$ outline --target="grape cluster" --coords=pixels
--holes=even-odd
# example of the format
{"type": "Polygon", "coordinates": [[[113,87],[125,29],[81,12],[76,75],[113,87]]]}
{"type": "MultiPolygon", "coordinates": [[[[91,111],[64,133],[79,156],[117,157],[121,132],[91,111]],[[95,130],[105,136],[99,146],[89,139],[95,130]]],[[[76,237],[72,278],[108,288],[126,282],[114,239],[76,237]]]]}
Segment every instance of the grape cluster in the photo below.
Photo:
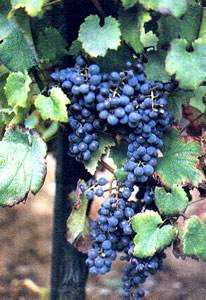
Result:
{"type": "Polygon", "coordinates": [[[137,259],[137,258],[133,256],[134,247],[131,243],[127,256],[127,260],[129,260],[128,264],[123,270],[122,282],[123,288],[123,295],[125,299],[140,300],[144,297],[145,293],[143,289],[138,286],[143,283],[144,283],[147,277],[154,274],[159,270],[161,270],[163,258],[166,256],[162,253],[156,254],[154,257],[146,259],[137,259]]]}
{"type": "MultiPolygon", "coordinates": [[[[152,207],[154,198],[154,186],[150,183],[157,163],[158,152],[162,149],[164,133],[168,131],[172,122],[172,117],[167,110],[167,94],[176,88],[176,82],[165,83],[154,81],[147,81],[144,71],[144,66],[138,61],[134,63],[127,62],[124,70],[119,72],[115,71],[108,74],[101,73],[98,64],[87,64],[85,59],[79,56],[74,67],[61,70],[52,74],[52,78],[57,81],[68,94],[71,100],[71,104],[69,108],[69,122],[72,132],[69,136],[69,150],[71,155],[75,156],[77,160],[87,161],[92,157],[92,153],[99,148],[98,132],[105,131],[115,135],[118,125],[118,131],[124,133],[124,138],[128,141],[127,160],[123,167],[128,176],[124,182],[117,182],[116,188],[111,190],[110,194],[101,205],[98,218],[91,222],[91,232],[92,244],[88,254],[87,263],[91,274],[95,275],[108,273],[118,252],[125,252],[124,258],[128,263],[123,272],[123,282],[124,298],[138,300],[144,296],[144,291],[138,287],[148,276],[160,268],[163,255],[157,254],[151,259],[140,260],[133,256],[133,242],[134,234],[131,224],[131,218],[146,206],[152,207]],[[139,187],[139,191],[135,199],[132,199],[135,185],[139,187]]],[[[105,197],[104,187],[108,181],[104,178],[97,180],[92,179],[88,184],[80,187],[86,198],[91,200],[95,197],[105,197]]]]}

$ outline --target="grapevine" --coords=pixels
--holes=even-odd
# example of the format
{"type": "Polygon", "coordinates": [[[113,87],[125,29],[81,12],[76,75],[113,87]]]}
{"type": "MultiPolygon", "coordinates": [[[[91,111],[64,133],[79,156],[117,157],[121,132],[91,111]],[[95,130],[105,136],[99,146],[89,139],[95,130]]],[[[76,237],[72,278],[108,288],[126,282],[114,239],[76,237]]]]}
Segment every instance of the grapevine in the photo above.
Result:
{"type": "Polygon", "coordinates": [[[166,247],[178,248],[178,256],[206,260],[205,225],[205,212],[190,215],[187,207],[202,200],[193,200],[192,189],[198,190],[201,196],[205,196],[206,92],[206,17],[204,1],[187,0],[183,1],[158,0],[150,1],[141,0],[81,1],[63,1],[36,0],[35,4],[28,0],[3,0],[0,7],[0,205],[11,207],[27,199],[29,193],[37,194],[42,186],[47,172],[46,158],[47,150],[54,147],[53,140],[61,140],[57,147],[62,147],[61,157],[61,172],[57,171],[57,187],[61,182],[61,201],[56,200],[57,211],[54,223],[54,246],[51,295],[52,300],[63,299],[80,300],[85,298],[84,289],[88,269],[90,277],[109,273],[116,259],[123,260],[124,266],[121,274],[122,284],[122,298],[130,300],[139,300],[147,294],[142,285],[149,276],[162,269],[166,247]],[[82,267],[84,279],[78,281],[82,267]],[[68,160],[70,169],[66,170],[68,160]]]}

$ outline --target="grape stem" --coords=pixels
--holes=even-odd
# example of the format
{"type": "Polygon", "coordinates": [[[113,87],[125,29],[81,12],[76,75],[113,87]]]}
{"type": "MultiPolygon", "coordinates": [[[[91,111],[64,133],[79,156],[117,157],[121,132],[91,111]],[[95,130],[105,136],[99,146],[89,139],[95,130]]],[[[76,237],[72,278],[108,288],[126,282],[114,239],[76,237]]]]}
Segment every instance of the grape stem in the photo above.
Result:
{"type": "Polygon", "coordinates": [[[113,175],[115,170],[113,169],[115,168],[113,168],[110,166],[104,161],[100,161],[100,163],[103,167],[104,168],[111,172],[113,175]]]}
{"type": "Polygon", "coordinates": [[[189,206],[196,203],[206,200],[205,198],[201,198],[203,199],[196,200],[189,203],[188,206],[189,206]]]}
{"type": "Polygon", "coordinates": [[[50,2],[45,4],[44,7],[44,8],[52,5],[58,4],[62,2],[62,0],[54,0],[50,2]]]}
{"type": "Polygon", "coordinates": [[[100,0],[90,0],[93,4],[102,18],[104,19],[106,16],[106,14],[100,2],[98,1],[100,0]]]}

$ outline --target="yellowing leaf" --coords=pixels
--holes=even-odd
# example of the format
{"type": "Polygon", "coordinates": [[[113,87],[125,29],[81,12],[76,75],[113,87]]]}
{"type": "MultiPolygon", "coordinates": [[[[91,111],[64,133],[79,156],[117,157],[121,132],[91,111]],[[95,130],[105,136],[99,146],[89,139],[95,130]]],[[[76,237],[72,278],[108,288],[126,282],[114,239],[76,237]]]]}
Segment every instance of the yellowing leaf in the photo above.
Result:
{"type": "Polygon", "coordinates": [[[24,8],[29,15],[33,17],[39,14],[42,10],[43,6],[49,0],[11,0],[12,10],[10,13],[11,14],[16,10],[22,8],[24,8]]]}
{"type": "Polygon", "coordinates": [[[66,105],[70,103],[70,101],[64,93],[59,87],[53,87],[50,91],[50,95],[51,96],[47,97],[43,95],[38,95],[36,98],[34,103],[36,107],[40,113],[43,120],[47,120],[48,119],[54,121],[67,122],[68,120],[67,109],[66,105]]]}
{"type": "Polygon", "coordinates": [[[5,87],[5,92],[8,102],[8,104],[12,107],[14,112],[17,113],[19,107],[26,108],[28,105],[27,100],[30,89],[31,79],[28,74],[20,72],[15,72],[17,73],[10,73],[10,74],[7,79],[5,87]]]}

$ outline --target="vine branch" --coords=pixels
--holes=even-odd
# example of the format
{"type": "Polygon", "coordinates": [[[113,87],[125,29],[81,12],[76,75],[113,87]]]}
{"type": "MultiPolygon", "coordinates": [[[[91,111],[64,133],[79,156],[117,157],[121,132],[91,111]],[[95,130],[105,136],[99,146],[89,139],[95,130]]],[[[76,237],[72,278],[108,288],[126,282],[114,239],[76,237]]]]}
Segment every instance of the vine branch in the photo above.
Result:
{"type": "Polygon", "coordinates": [[[102,18],[104,19],[106,16],[106,14],[100,2],[98,1],[100,0],[90,0],[93,4],[102,18]]]}

